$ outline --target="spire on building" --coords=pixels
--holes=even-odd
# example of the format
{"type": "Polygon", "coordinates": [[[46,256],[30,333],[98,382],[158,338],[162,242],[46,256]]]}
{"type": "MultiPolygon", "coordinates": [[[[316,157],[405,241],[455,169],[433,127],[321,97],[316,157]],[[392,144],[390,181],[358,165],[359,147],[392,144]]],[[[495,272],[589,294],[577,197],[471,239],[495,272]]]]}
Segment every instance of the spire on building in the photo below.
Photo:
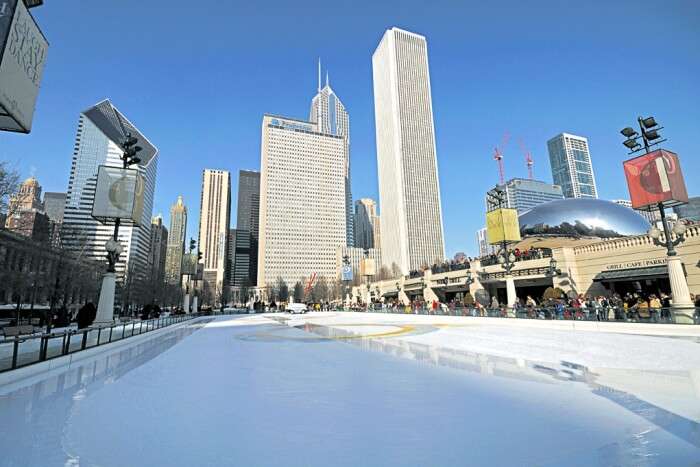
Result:
{"type": "Polygon", "coordinates": [[[318,61],[318,84],[317,91],[320,92],[321,90],[321,60],[319,56],[318,61]]]}

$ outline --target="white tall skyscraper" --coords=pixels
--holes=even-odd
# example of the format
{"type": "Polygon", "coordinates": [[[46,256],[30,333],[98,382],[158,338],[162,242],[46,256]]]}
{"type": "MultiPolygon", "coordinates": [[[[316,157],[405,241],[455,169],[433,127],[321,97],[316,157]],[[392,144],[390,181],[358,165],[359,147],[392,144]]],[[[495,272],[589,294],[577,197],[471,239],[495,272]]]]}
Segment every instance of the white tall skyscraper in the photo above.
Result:
{"type": "Polygon", "coordinates": [[[561,186],[565,198],[598,198],[596,184],[589,151],[588,140],[584,137],[565,133],[561,133],[547,142],[553,181],[555,185],[561,186]]]}
{"type": "Polygon", "coordinates": [[[204,272],[204,279],[209,285],[212,291],[225,285],[227,265],[227,246],[230,224],[231,184],[229,171],[205,169],[203,175],[200,212],[198,248],[201,254],[204,272]]]}
{"type": "Polygon", "coordinates": [[[349,118],[344,106],[329,85],[328,74],[326,74],[325,86],[321,88],[321,65],[319,60],[318,75],[318,84],[317,93],[312,100],[309,121],[316,124],[319,132],[344,137],[346,141],[346,153],[344,165],[345,174],[346,220],[346,244],[350,246],[354,245],[354,239],[351,184],[350,175],[350,145],[349,118]]]}
{"type": "Polygon", "coordinates": [[[140,283],[140,279],[146,279],[149,271],[148,264],[151,233],[151,221],[158,155],[157,149],[108,100],[104,100],[80,114],[66,199],[61,237],[63,247],[85,258],[107,262],[105,244],[113,235],[114,224],[105,225],[92,218],[92,205],[95,194],[98,166],[103,165],[122,168],[123,164],[120,158],[122,151],[119,145],[124,138],[124,132],[131,132],[138,140],[138,145],[143,148],[139,155],[142,162],[135,166],[145,177],[144,196],[144,206],[140,226],[122,225],[119,230],[119,240],[123,249],[115,268],[118,280],[123,280],[126,270],[134,274],[134,284],[140,283]]]}
{"type": "Polygon", "coordinates": [[[298,280],[315,274],[332,281],[336,276],[336,249],[346,245],[346,168],[347,146],[346,137],[319,131],[317,124],[294,119],[264,115],[262,125],[259,236],[258,274],[257,285],[264,286],[275,281],[280,277],[292,287],[298,280]]]}
{"type": "Polygon", "coordinates": [[[383,263],[389,267],[395,263],[404,273],[445,259],[441,205],[435,142],[431,93],[426,37],[396,28],[387,30],[373,55],[373,76],[379,187],[382,223],[381,247],[383,263]]]}

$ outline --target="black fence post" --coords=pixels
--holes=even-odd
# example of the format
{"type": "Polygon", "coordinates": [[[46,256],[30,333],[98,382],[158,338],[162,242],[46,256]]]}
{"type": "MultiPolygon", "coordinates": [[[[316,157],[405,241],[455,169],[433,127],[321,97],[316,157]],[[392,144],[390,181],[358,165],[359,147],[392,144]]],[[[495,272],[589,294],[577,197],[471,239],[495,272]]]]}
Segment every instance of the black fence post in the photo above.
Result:
{"type": "Polygon", "coordinates": [[[17,367],[18,352],[19,342],[19,338],[15,337],[13,345],[12,365],[11,368],[14,369],[17,367]]]}

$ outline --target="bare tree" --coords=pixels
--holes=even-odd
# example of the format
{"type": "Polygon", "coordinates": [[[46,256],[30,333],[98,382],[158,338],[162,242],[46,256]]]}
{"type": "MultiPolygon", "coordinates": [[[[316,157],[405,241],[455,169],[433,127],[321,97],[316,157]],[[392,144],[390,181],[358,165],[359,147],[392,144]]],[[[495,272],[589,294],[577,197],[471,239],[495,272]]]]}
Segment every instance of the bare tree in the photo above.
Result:
{"type": "MultiPolygon", "coordinates": [[[[5,214],[9,216],[13,213],[10,213],[10,200],[19,191],[19,173],[10,167],[8,162],[4,161],[0,161],[0,214],[5,214]]],[[[4,228],[3,224],[0,228],[4,228]]]]}

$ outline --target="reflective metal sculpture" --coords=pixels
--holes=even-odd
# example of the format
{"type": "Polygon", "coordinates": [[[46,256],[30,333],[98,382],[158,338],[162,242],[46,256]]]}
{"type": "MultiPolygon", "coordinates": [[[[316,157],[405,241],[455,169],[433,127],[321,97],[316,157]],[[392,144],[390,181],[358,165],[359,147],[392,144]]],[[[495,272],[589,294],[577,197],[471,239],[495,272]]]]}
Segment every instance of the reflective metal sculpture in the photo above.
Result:
{"type": "Polygon", "coordinates": [[[548,235],[572,237],[590,237],[611,238],[646,234],[650,227],[649,222],[634,210],[612,202],[603,200],[586,198],[571,198],[552,201],[540,205],[520,215],[519,220],[522,236],[531,236],[548,235]]]}

